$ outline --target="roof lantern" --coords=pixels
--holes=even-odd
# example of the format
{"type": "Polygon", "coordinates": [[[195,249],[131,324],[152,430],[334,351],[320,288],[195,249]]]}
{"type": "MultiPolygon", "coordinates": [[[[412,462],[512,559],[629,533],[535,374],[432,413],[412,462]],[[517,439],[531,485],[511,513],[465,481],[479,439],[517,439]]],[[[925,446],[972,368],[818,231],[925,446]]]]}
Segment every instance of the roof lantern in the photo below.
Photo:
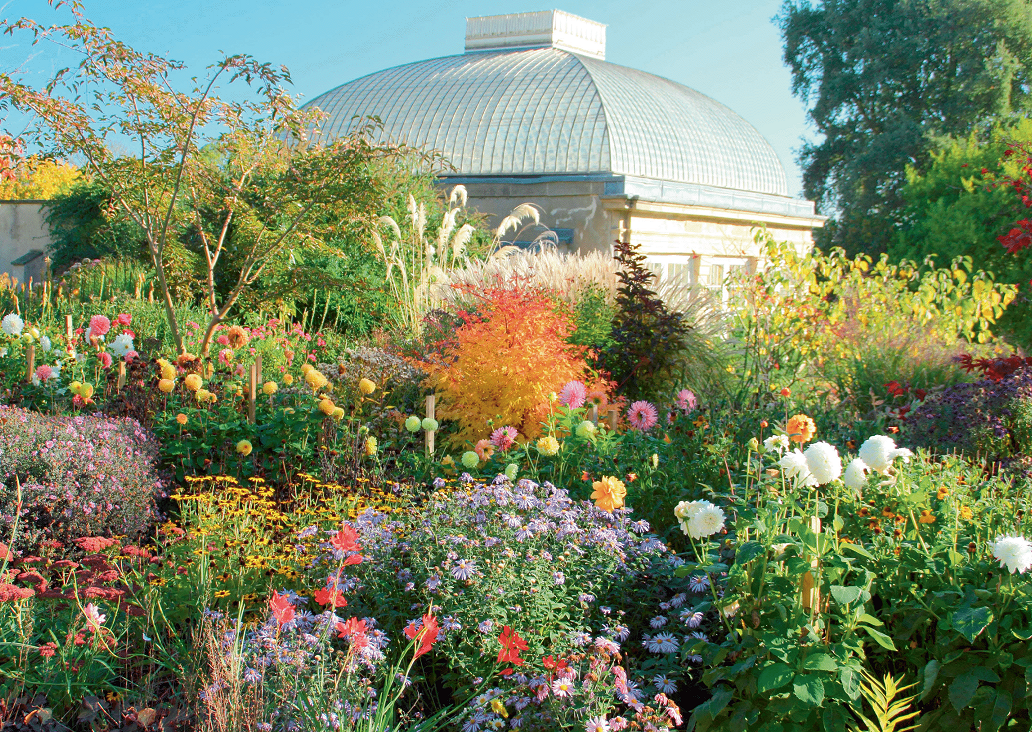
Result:
{"type": "Polygon", "coordinates": [[[555,48],[601,60],[605,60],[606,25],[558,10],[466,18],[465,52],[477,51],[530,48],[555,48]]]}

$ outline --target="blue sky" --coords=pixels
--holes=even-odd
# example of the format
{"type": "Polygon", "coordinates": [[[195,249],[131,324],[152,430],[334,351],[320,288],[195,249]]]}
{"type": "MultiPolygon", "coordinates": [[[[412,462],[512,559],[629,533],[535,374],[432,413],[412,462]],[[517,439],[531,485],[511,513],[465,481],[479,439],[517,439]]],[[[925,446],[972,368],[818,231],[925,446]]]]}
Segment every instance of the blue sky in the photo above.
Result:
{"type": "MultiPolygon", "coordinates": [[[[295,92],[308,99],[357,77],[394,65],[463,52],[465,17],[557,8],[607,24],[607,60],[669,78],[705,93],[742,115],[772,143],[788,173],[791,194],[800,195],[800,183],[795,151],[804,137],[812,137],[802,102],[792,96],[790,73],[783,63],[780,34],[772,20],[779,10],[781,0],[737,0],[731,3],[708,0],[563,0],[549,6],[534,0],[386,0],[359,2],[348,0],[283,3],[269,0],[86,0],[86,14],[94,23],[112,28],[116,37],[137,48],[185,62],[196,75],[225,53],[248,53],[261,60],[286,65],[292,73],[295,92]]],[[[0,69],[21,68],[33,83],[44,83],[47,74],[70,63],[68,56],[51,46],[29,47],[27,37],[0,37],[0,69]]],[[[44,0],[0,0],[0,18],[28,16],[42,23],[65,22],[68,12],[52,10],[44,0]]]]}

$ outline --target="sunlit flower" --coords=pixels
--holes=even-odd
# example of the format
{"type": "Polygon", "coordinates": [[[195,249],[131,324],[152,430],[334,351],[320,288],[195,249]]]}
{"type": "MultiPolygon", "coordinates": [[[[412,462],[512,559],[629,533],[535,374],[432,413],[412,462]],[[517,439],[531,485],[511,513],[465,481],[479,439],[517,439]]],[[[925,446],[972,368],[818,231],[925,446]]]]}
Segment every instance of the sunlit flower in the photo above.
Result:
{"type": "Polygon", "coordinates": [[[251,442],[245,439],[236,442],[236,452],[246,457],[251,454],[253,447],[251,442]]]}
{"type": "Polygon", "coordinates": [[[725,527],[725,515],[722,509],[707,501],[701,501],[699,506],[687,520],[685,533],[694,539],[700,539],[712,536],[725,527]]]}
{"type": "Polygon", "coordinates": [[[372,456],[376,454],[377,450],[377,439],[372,436],[368,436],[365,442],[364,448],[366,456],[372,456]]]}
{"type": "Polygon", "coordinates": [[[859,456],[871,469],[882,475],[886,474],[895,459],[901,457],[907,463],[913,452],[905,448],[897,448],[894,439],[884,435],[875,435],[868,438],[860,447],[859,456]]]}
{"type": "Polygon", "coordinates": [[[678,647],[676,638],[673,634],[663,632],[656,635],[643,641],[643,645],[650,653],[671,653],[677,651],[678,647]]]}
{"type": "Polygon", "coordinates": [[[106,615],[101,614],[97,606],[93,603],[88,603],[84,609],[84,615],[86,618],[91,630],[95,632],[99,631],[101,626],[106,621],[106,615]]]}
{"type": "Polygon", "coordinates": [[[517,430],[511,426],[506,426],[497,429],[492,432],[490,439],[491,443],[500,450],[504,452],[516,444],[517,430]]]}
{"type": "Polygon", "coordinates": [[[605,476],[599,481],[592,482],[593,491],[590,497],[600,509],[611,513],[615,509],[623,506],[627,491],[623,482],[613,476],[605,476]]]}
{"type": "Polygon", "coordinates": [[[305,375],[305,382],[314,390],[318,390],[324,387],[328,384],[328,380],[326,378],[321,372],[314,368],[309,368],[305,375]]]}
{"type": "Polygon", "coordinates": [[[551,685],[552,690],[555,696],[559,698],[568,698],[572,697],[574,688],[573,682],[565,678],[561,677],[554,680],[551,685]]]}
{"type": "Polygon", "coordinates": [[[763,443],[765,450],[768,452],[775,451],[782,452],[790,447],[790,441],[787,435],[783,434],[775,434],[765,439],[763,443]]]}
{"type": "Polygon", "coordinates": [[[993,555],[1000,563],[1001,568],[1007,568],[1011,574],[1025,572],[1032,567],[1032,544],[1024,536],[1000,536],[995,539],[990,546],[993,555]]]}
{"type": "Polygon", "coordinates": [[[505,467],[504,474],[511,480],[515,480],[518,472],[518,465],[514,463],[510,463],[505,467]]]}
{"type": "Polygon", "coordinates": [[[591,420],[584,420],[576,427],[576,435],[583,439],[587,439],[596,432],[596,426],[591,420]]]}
{"type": "Polygon", "coordinates": [[[187,415],[183,413],[178,413],[176,417],[176,421],[181,425],[185,425],[188,420],[187,415]]]}
{"type": "Polygon", "coordinates": [[[786,477],[794,482],[796,487],[817,486],[818,484],[817,479],[811,474],[809,465],[804,454],[797,449],[787,453],[779,460],[778,464],[783,470],[786,477]]]}
{"type": "Polygon", "coordinates": [[[807,448],[804,453],[809,471],[819,485],[825,485],[839,478],[842,473],[841,459],[836,448],[826,442],[815,442],[807,448]]]}
{"type": "Polygon", "coordinates": [[[4,317],[0,323],[0,328],[8,335],[14,337],[20,336],[24,328],[24,322],[18,314],[14,313],[10,313],[4,317]]]}
{"type": "Polygon", "coordinates": [[[284,383],[289,386],[293,384],[294,379],[293,375],[288,373],[283,375],[283,379],[284,383]]]}
{"type": "Polygon", "coordinates": [[[467,451],[462,454],[461,461],[464,467],[471,469],[476,468],[480,461],[479,455],[474,451],[467,451]]]}
{"type": "Polygon", "coordinates": [[[681,389],[676,396],[676,406],[680,409],[689,412],[693,411],[697,405],[697,399],[693,392],[687,389],[681,389]]]}
{"type": "Polygon", "coordinates": [[[184,380],[185,385],[190,391],[197,392],[201,387],[203,383],[201,377],[195,373],[191,373],[186,376],[184,380]]]}
{"type": "Polygon", "coordinates": [[[363,378],[359,380],[358,385],[360,392],[365,395],[371,395],[376,389],[376,384],[368,378],[363,378]]]}
{"type": "Polygon", "coordinates": [[[246,330],[242,327],[238,325],[232,325],[227,332],[227,339],[230,346],[235,349],[241,348],[247,345],[250,339],[246,330]]]}
{"type": "Polygon", "coordinates": [[[554,436],[548,435],[537,440],[536,447],[541,454],[547,456],[554,456],[560,451],[560,444],[554,436]]]}
{"type": "Polygon", "coordinates": [[[655,406],[644,400],[633,402],[630,407],[627,414],[627,418],[633,428],[640,431],[646,431],[652,428],[658,422],[658,412],[655,406]]]}
{"type": "Polygon", "coordinates": [[[327,398],[323,398],[318,404],[318,408],[320,412],[327,416],[331,416],[334,410],[335,410],[336,406],[333,401],[327,398]]]}
{"type": "Polygon", "coordinates": [[[966,506],[962,506],[959,512],[960,517],[965,520],[971,520],[973,517],[973,513],[972,509],[966,506]]]}
{"type": "Polygon", "coordinates": [[[35,376],[39,381],[44,382],[54,377],[52,368],[48,365],[43,364],[36,368],[35,372],[35,376]]]}
{"type": "Polygon", "coordinates": [[[802,414],[798,414],[789,419],[786,426],[786,431],[791,441],[803,444],[811,440],[814,436],[816,432],[816,427],[814,421],[809,417],[802,414]]]}
{"type": "Polygon", "coordinates": [[[866,473],[869,469],[866,463],[860,458],[855,458],[849,463],[844,472],[843,479],[845,486],[851,490],[858,491],[865,487],[867,482],[866,473]]]}
{"type": "Polygon", "coordinates": [[[91,317],[88,331],[86,335],[88,339],[95,337],[101,337],[107,334],[110,330],[111,324],[110,319],[105,316],[97,314],[91,317]]]}
{"type": "Polygon", "coordinates": [[[559,394],[558,399],[560,403],[573,409],[577,409],[583,406],[585,402],[587,393],[585,385],[579,381],[574,380],[567,383],[563,388],[559,394]]]}
{"type": "Polygon", "coordinates": [[[277,392],[278,388],[277,382],[272,381],[267,381],[262,387],[262,393],[268,396],[271,396],[277,392]]]}
{"type": "Polygon", "coordinates": [[[918,522],[924,524],[930,524],[935,522],[936,518],[930,509],[922,510],[920,515],[918,518],[918,522]]]}
{"type": "Polygon", "coordinates": [[[426,431],[431,432],[436,432],[439,428],[439,424],[437,420],[432,418],[426,417],[421,422],[421,428],[426,431]]]}
{"type": "Polygon", "coordinates": [[[415,415],[411,415],[405,420],[404,425],[405,429],[413,433],[418,432],[421,428],[421,421],[419,417],[415,415]]]}

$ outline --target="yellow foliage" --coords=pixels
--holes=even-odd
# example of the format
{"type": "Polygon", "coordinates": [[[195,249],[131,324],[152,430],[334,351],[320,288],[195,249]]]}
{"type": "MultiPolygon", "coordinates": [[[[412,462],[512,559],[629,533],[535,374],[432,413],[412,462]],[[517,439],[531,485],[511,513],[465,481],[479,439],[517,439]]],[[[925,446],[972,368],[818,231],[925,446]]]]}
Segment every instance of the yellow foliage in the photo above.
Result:
{"type": "Polygon", "coordinates": [[[0,180],[0,200],[49,200],[68,189],[82,177],[79,169],[72,165],[59,161],[43,159],[34,156],[27,159],[16,169],[14,178],[9,180],[0,180]]]}

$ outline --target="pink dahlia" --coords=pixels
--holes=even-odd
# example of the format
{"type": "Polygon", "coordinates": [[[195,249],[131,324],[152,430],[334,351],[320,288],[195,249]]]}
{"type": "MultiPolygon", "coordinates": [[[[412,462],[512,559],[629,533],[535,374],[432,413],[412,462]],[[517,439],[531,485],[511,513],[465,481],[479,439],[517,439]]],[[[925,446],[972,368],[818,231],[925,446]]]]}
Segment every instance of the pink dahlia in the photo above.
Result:
{"type": "Polygon", "coordinates": [[[633,428],[640,431],[646,431],[652,428],[658,422],[658,412],[655,406],[646,401],[637,401],[632,403],[627,413],[627,417],[633,428]]]}
{"type": "Polygon", "coordinates": [[[53,377],[53,371],[50,365],[42,365],[36,368],[35,373],[36,377],[41,381],[46,381],[53,377]]]}
{"type": "Polygon", "coordinates": [[[116,322],[120,325],[124,327],[128,327],[131,323],[131,314],[121,313],[116,317],[116,322]]]}
{"type": "Polygon", "coordinates": [[[110,331],[111,325],[111,321],[106,316],[100,315],[93,315],[90,320],[89,331],[88,333],[89,337],[100,337],[105,335],[110,331]]]}
{"type": "Polygon", "coordinates": [[[567,383],[563,388],[558,397],[560,403],[572,409],[577,409],[583,406],[585,402],[587,391],[585,386],[582,382],[574,380],[567,383]]]}
{"type": "Polygon", "coordinates": [[[503,452],[506,451],[516,443],[517,431],[513,426],[506,426],[493,431],[490,438],[493,445],[503,452]]]}
{"type": "Polygon", "coordinates": [[[683,389],[677,393],[677,407],[687,412],[693,411],[697,405],[697,400],[693,392],[687,389],[683,389]]]}
{"type": "Polygon", "coordinates": [[[99,359],[102,365],[102,367],[106,369],[111,367],[112,363],[112,358],[111,354],[106,351],[104,351],[99,354],[99,359]]]}

